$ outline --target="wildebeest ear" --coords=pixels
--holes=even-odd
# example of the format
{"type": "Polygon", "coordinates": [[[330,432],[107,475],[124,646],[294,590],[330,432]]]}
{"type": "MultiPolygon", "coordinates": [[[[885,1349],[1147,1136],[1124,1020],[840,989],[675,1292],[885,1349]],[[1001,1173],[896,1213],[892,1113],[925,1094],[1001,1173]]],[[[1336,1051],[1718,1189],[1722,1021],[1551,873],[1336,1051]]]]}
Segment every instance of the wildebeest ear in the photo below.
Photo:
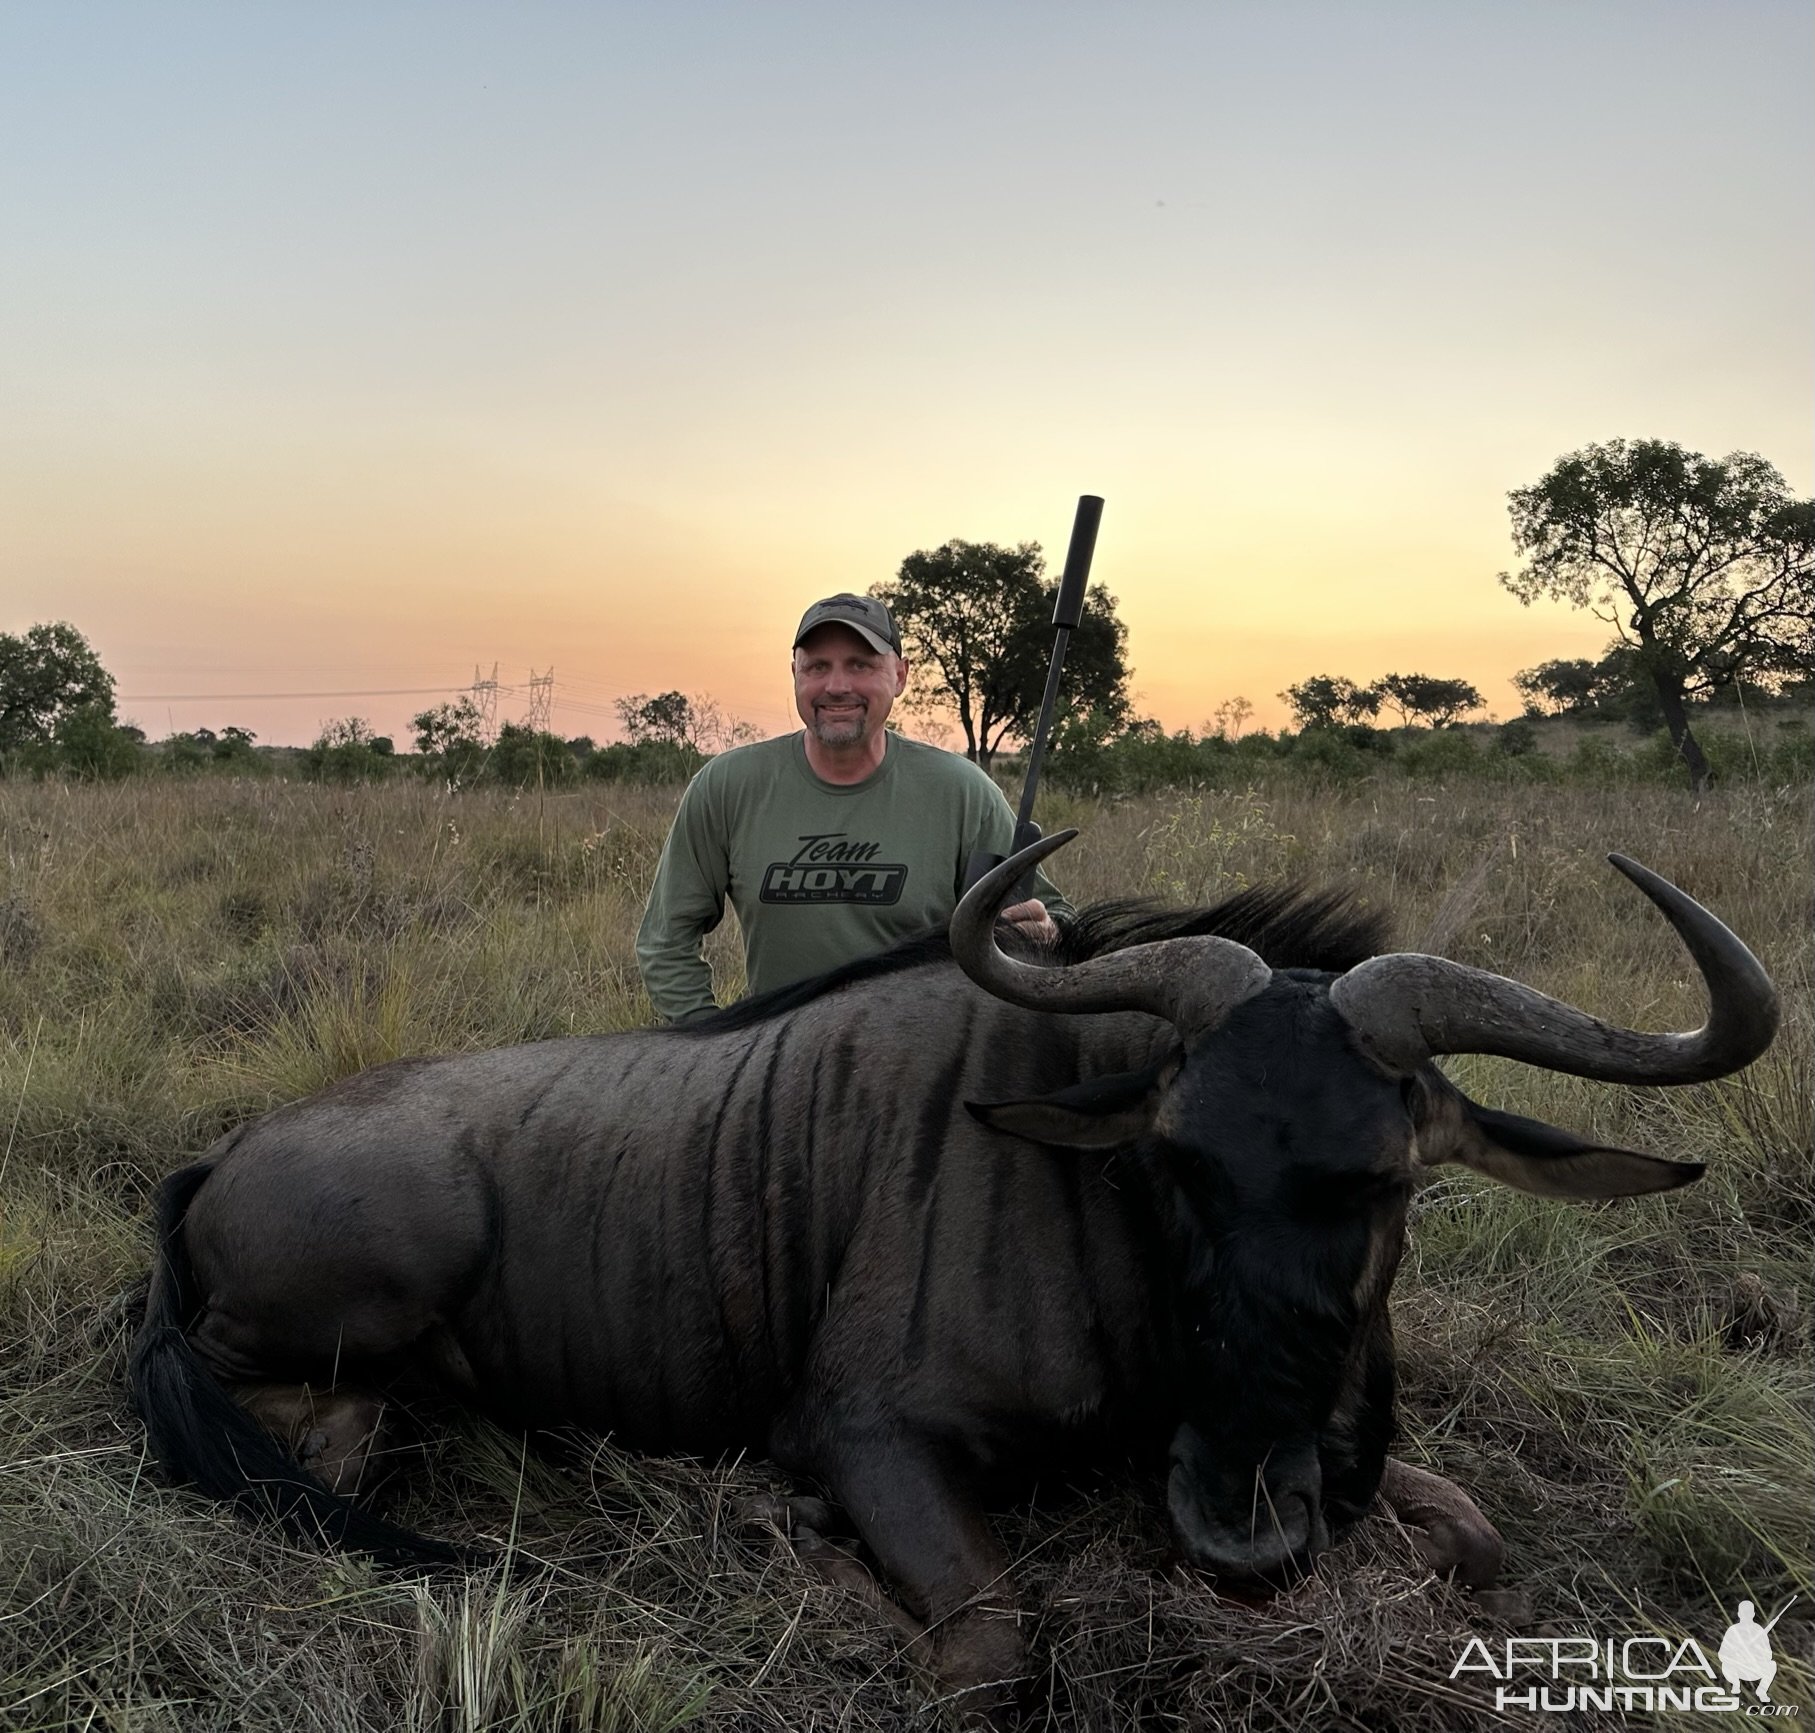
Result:
{"type": "Polygon", "coordinates": [[[966,1102],[967,1111],[985,1125],[1041,1144],[1082,1149],[1105,1149],[1137,1139],[1151,1127],[1165,1092],[1182,1063],[1182,1052],[1176,1051],[1154,1066],[1139,1072],[1105,1075],[1041,1097],[998,1103],[966,1102]]]}
{"type": "Polygon", "coordinates": [[[1601,1145],[1544,1122],[1494,1110],[1461,1097],[1465,1110],[1451,1146],[1433,1152],[1437,1160],[1453,1160],[1491,1178],[1536,1195],[1582,1199],[1608,1199],[1672,1190],[1700,1179],[1706,1169],[1703,1163],[1673,1161],[1649,1154],[1601,1145]]]}

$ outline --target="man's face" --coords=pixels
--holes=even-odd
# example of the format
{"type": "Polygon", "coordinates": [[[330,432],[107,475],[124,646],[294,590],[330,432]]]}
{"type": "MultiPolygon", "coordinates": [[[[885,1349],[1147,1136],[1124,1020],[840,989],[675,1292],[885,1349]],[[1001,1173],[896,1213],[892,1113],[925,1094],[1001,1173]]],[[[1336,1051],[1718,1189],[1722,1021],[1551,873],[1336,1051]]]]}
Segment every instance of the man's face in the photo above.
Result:
{"type": "Polygon", "coordinates": [[[842,748],[863,743],[882,731],[895,698],[904,690],[908,670],[904,661],[893,653],[878,652],[862,637],[847,626],[831,623],[819,626],[792,652],[796,708],[804,724],[823,746],[842,748]]]}

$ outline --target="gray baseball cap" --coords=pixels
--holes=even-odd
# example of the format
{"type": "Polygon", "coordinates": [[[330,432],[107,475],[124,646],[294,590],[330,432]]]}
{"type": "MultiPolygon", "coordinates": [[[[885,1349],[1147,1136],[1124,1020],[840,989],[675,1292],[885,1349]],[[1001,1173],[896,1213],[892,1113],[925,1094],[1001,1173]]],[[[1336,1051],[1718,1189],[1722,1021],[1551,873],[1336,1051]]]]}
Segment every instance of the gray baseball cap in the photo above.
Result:
{"type": "Polygon", "coordinates": [[[902,654],[900,636],[888,611],[880,601],[870,597],[846,592],[829,597],[814,603],[803,616],[793,643],[795,648],[817,627],[830,623],[845,625],[859,634],[877,651],[902,654]]]}

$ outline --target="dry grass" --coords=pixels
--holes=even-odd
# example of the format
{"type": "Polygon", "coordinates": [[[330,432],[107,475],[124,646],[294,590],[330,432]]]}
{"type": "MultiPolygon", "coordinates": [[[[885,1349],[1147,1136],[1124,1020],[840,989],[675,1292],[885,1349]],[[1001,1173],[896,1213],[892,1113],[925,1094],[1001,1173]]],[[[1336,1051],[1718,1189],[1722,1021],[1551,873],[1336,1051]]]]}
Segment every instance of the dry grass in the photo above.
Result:
{"type": "MultiPolygon", "coordinates": [[[[727,1510],[773,1480],[762,1464],[648,1461],[582,1441],[550,1456],[460,1415],[433,1418],[397,1513],[427,1532],[515,1537],[509,1565],[463,1578],[414,1579],[291,1548],[162,1483],[120,1392],[151,1187],[236,1120],[393,1055],[633,1026],[647,1018],[630,946],[674,794],[607,788],[546,799],[200,782],[82,790],[0,783],[0,1726],[154,1730],[886,1728],[942,1722],[893,1637],[782,1552],[734,1533],[727,1510]]],[[[1712,1165],[1703,1184],[1675,1197],[1584,1209],[1541,1203],[1447,1174],[1423,1192],[1397,1304],[1404,1355],[1404,1453],[1460,1478],[1501,1526],[1539,1632],[1684,1631],[1711,1647],[1737,1599],[1810,1608],[1807,1254],[1815,1213],[1804,1068],[1810,1025],[1805,793],[1740,790],[1695,803],[1667,788],[1494,790],[1397,785],[1320,795],[1302,788],[1115,803],[1054,802],[1042,819],[1085,829],[1057,866],[1075,900],[1142,889],[1193,900],[1277,875],[1350,884],[1390,907],[1407,941],[1440,931],[1453,954],[1641,1024],[1683,1026],[1699,1014],[1680,949],[1599,856],[1619,847],[1687,885],[1758,947],[1787,995],[1790,1025],[1776,1050],[1739,1080],[1650,1095],[1467,1061],[1457,1075],[1490,1102],[1712,1165]]],[[[1224,1599],[1174,1564],[1150,1486],[1003,1515],[1035,1657],[1029,1727],[1457,1730],[1499,1726],[1476,1676],[1448,1677],[1467,1635],[1506,1629],[1421,1570],[1403,1534],[1368,1522],[1307,1584],[1262,1606],[1224,1599]]],[[[1778,1627],[1779,1699],[1810,1704],[1806,1625],[1778,1627]]],[[[735,947],[724,933],[712,945],[724,990],[737,987],[735,947]]]]}

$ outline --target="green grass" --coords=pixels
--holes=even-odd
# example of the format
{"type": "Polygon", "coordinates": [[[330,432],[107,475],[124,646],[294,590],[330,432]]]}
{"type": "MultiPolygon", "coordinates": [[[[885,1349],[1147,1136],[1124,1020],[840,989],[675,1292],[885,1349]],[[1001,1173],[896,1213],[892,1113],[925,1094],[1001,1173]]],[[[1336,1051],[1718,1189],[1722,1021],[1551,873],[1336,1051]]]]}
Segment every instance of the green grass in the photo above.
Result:
{"type": "MultiPolygon", "coordinates": [[[[763,1464],[647,1461],[586,1440],[546,1456],[468,1416],[434,1416],[396,1511],[425,1532],[516,1538],[509,1565],[461,1578],[417,1579],[294,1548],[161,1481],[120,1391],[153,1187],[233,1123],[384,1058],[641,1025],[649,1017],[634,965],[634,929],[676,792],[597,784],[546,797],[196,779],[84,788],[0,782],[0,1727],[155,1730],[874,1728],[941,1724],[893,1637],[785,1554],[739,1536],[728,1514],[736,1499],[774,1483],[763,1464]]],[[[1345,884],[1392,912],[1399,935],[1646,1027],[1698,1022],[1698,989],[1669,930],[1600,858],[1617,847],[1685,884],[1757,947],[1786,995],[1787,1029],[1773,1053],[1742,1077],[1670,1092],[1612,1089],[1470,1058],[1452,1073],[1483,1100],[1710,1167],[1702,1184],[1669,1197],[1590,1207],[1538,1202],[1446,1169],[1421,1194],[1395,1302],[1404,1370],[1402,1453],[1460,1479],[1502,1528],[1535,1631],[1690,1633],[1712,1649],[1736,1600],[1804,1599],[1778,1632],[1779,1696],[1812,1711],[1807,1661],[1811,1583],[1808,1250],[1815,1221],[1805,1070],[1810,1036],[1806,790],[1736,789],[1695,800],[1664,786],[1525,788],[1394,780],[1323,792],[1298,784],[1127,800],[1051,799],[1041,822],[1083,829],[1055,869],[1074,901],[1138,891],[1198,899],[1278,876],[1345,884]]],[[[1003,1515],[1034,1648],[1031,1726],[1459,1729],[1502,1725],[1449,1670],[1468,1635],[1507,1629],[1454,1589],[1424,1577],[1403,1534],[1369,1521],[1303,1586],[1262,1607],[1226,1600],[1176,1565],[1150,1488],[1003,1515]]],[[[740,985],[734,934],[709,945],[722,993],[740,985]]]]}

